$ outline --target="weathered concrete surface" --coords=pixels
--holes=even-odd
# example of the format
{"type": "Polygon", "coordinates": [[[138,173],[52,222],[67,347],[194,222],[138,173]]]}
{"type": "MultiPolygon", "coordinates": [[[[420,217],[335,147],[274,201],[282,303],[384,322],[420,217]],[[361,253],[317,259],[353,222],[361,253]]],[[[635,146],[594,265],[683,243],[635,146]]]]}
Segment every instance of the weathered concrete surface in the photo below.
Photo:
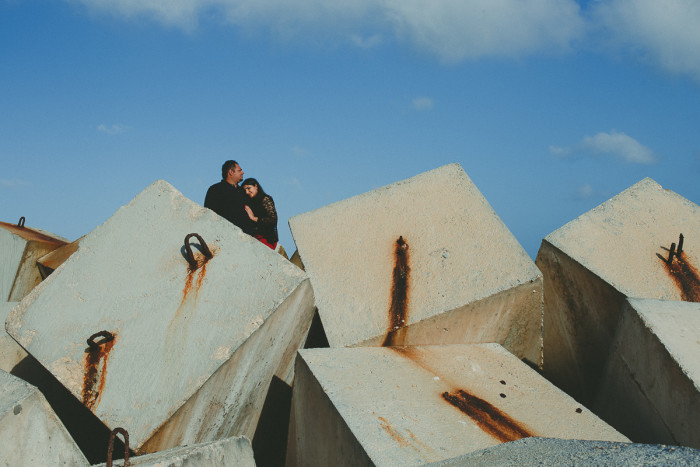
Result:
{"type": "Polygon", "coordinates": [[[429,464],[435,467],[484,466],[504,465],[513,466],[537,466],[550,465],[583,466],[599,465],[656,466],[666,465],[681,466],[700,466],[700,451],[688,447],[581,440],[565,440],[553,438],[523,438],[452,459],[429,464]]]}
{"type": "Polygon", "coordinates": [[[73,242],[64,245],[37,259],[37,265],[40,271],[42,278],[46,278],[50,274],[68,259],[79,247],[80,242],[83,237],[81,237],[73,242]]]}
{"type": "Polygon", "coordinates": [[[291,218],[289,222],[299,253],[313,286],[319,311],[331,347],[355,345],[400,345],[499,342],[519,358],[525,358],[537,365],[541,364],[542,282],[538,269],[458,164],[450,164],[416,176],[291,218]]]}
{"type": "Polygon", "coordinates": [[[638,299],[629,299],[623,311],[598,393],[594,410],[603,418],[635,441],[671,444],[700,448],[700,334],[700,304],[696,303],[638,299]]]}
{"type": "Polygon", "coordinates": [[[37,359],[109,428],[123,427],[130,432],[131,446],[137,454],[162,450],[179,445],[211,441],[235,435],[252,436],[270,381],[284,354],[302,343],[304,335],[295,334],[299,321],[311,322],[314,306],[310,284],[303,271],[211,211],[187,199],[165,181],[155,182],[81,241],[79,249],[12,311],[7,321],[7,332],[37,359]],[[200,267],[192,271],[185,258],[184,237],[196,231],[207,243],[214,256],[206,262],[198,239],[192,238],[189,242],[200,267]],[[85,341],[100,331],[109,331],[115,339],[94,338],[94,350],[85,341]]]}
{"type": "Polygon", "coordinates": [[[473,345],[312,349],[300,351],[297,360],[287,461],[287,465],[418,465],[450,458],[509,441],[529,436],[630,441],[548,382],[498,344],[473,345]]]}
{"type": "Polygon", "coordinates": [[[61,465],[75,466],[89,465],[87,460],[76,445],[41,393],[34,387],[18,378],[0,370],[0,437],[2,444],[0,451],[0,465],[14,466],[61,465]]]}
{"type": "Polygon", "coordinates": [[[31,291],[42,279],[36,264],[38,258],[67,243],[67,240],[45,231],[3,222],[0,222],[0,301],[19,301],[31,291]]]}
{"type": "Polygon", "coordinates": [[[543,240],[536,262],[544,276],[545,313],[544,318],[545,375],[553,382],[584,403],[589,403],[595,393],[625,299],[629,297],[693,301],[700,298],[700,281],[693,265],[698,264],[700,227],[700,207],[647,178],[552,233],[543,240]],[[677,258],[670,266],[665,260],[672,242],[678,243],[681,232],[685,237],[681,266],[677,258]]]}
{"type": "Polygon", "coordinates": [[[4,323],[12,308],[18,304],[18,302],[0,302],[0,323],[2,323],[0,330],[0,370],[10,373],[15,366],[28,356],[26,352],[12,337],[8,335],[5,329],[4,323]]]}
{"type": "MultiPolygon", "coordinates": [[[[249,438],[241,437],[229,437],[219,441],[203,443],[182,447],[178,447],[163,451],[129,458],[129,464],[133,466],[172,467],[220,467],[225,466],[256,467],[249,438]]],[[[113,465],[123,465],[123,461],[113,459],[113,465]]],[[[107,464],[99,464],[103,466],[107,464]]]]}

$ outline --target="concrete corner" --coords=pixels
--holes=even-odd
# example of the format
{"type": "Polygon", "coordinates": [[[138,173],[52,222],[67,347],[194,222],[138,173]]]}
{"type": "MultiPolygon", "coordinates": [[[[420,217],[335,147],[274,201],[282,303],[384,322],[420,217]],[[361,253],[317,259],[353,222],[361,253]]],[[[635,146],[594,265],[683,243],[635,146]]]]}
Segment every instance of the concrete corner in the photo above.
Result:
{"type": "Polygon", "coordinates": [[[292,423],[287,454],[287,465],[420,465],[447,459],[513,440],[532,436],[619,441],[629,440],[544,379],[498,344],[310,349],[299,351],[292,405],[292,423]]]}
{"type": "Polygon", "coordinates": [[[602,370],[605,364],[618,320],[627,297],[693,301],[700,300],[700,278],[695,267],[700,259],[700,250],[696,239],[700,237],[700,207],[647,178],[550,234],[543,240],[536,262],[544,277],[545,312],[544,317],[544,371],[549,379],[584,403],[589,403],[595,393],[602,370]],[[681,254],[668,261],[672,243],[678,244],[681,233],[686,239],[681,254]]]}
{"type": "Polygon", "coordinates": [[[450,164],[416,176],[291,218],[289,222],[301,259],[313,285],[317,306],[331,347],[358,345],[368,346],[499,342],[518,357],[527,359],[537,365],[541,364],[542,280],[538,269],[469,178],[459,164],[450,164]]]}
{"type": "Polygon", "coordinates": [[[598,392],[594,408],[599,415],[636,442],[669,444],[700,448],[700,433],[698,429],[700,412],[700,304],[683,302],[641,299],[629,299],[622,313],[608,361],[598,392]]]}

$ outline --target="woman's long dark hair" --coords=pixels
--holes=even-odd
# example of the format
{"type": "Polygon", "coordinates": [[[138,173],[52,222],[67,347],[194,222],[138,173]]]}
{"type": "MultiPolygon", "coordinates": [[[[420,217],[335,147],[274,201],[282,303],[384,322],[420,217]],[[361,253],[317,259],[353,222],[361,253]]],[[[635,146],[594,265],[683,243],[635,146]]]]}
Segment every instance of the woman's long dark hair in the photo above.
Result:
{"type": "Polygon", "coordinates": [[[257,194],[250,200],[257,202],[261,202],[263,198],[267,195],[259,183],[255,178],[246,178],[241,184],[242,187],[249,186],[256,186],[258,190],[257,194]]]}

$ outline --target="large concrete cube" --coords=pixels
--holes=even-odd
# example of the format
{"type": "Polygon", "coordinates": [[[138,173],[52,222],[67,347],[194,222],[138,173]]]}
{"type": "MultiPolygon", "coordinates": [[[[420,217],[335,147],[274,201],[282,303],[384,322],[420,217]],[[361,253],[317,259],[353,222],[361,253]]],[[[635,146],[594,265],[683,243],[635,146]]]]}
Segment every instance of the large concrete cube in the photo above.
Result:
{"type": "Polygon", "coordinates": [[[381,188],[291,218],[289,222],[301,259],[313,285],[317,306],[331,347],[358,345],[368,346],[497,342],[519,357],[539,365],[541,361],[542,279],[536,266],[459,165],[451,164],[381,188]]]}
{"type": "Polygon", "coordinates": [[[543,240],[536,262],[544,277],[545,314],[544,321],[545,373],[550,380],[584,403],[589,403],[595,393],[626,297],[695,301],[700,299],[700,279],[695,268],[699,261],[700,207],[647,178],[552,233],[543,240]],[[686,238],[680,258],[675,257],[671,263],[667,262],[672,243],[678,243],[680,234],[686,238]]]}
{"type": "Polygon", "coordinates": [[[301,350],[297,359],[287,465],[420,465],[454,457],[502,443],[530,436],[619,441],[630,441],[554,386],[498,344],[473,345],[335,348],[301,350]]]}
{"type": "Polygon", "coordinates": [[[24,220],[17,224],[11,224],[0,221],[0,301],[20,301],[43,279],[36,264],[37,259],[67,243],[67,240],[45,231],[24,226],[24,220]]]}
{"type": "Polygon", "coordinates": [[[33,466],[42,465],[89,466],[88,462],[42,395],[36,388],[20,379],[0,370],[0,437],[2,444],[0,451],[0,465],[9,466],[33,466]]]}
{"type": "Polygon", "coordinates": [[[694,303],[639,299],[629,299],[623,311],[598,393],[594,409],[603,418],[637,442],[672,444],[700,448],[700,357],[700,303],[694,303]]]}
{"type": "Polygon", "coordinates": [[[314,306],[312,290],[304,272],[210,210],[187,199],[165,181],[155,182],[80,242],[80,248],[13,310],[7,320],[7,331],[109,428],[122,427],[130,432],[131,446],[137,454],[158,451],[180,445],[211,441],[235,435],[245,435],[252,438],[268,386],[284,355],[301,344],[306,333],[298,332],[300,321],[311,323],[314,306]],[[197,233],[202,240],[192,237],[184,244],[189,233],[197,233]],[[204,242],[213,256],[206,259],[204,242]]]}
{"type": "MultiPolygon", "coordinates": [[[[231,437],[222,440],[208,443],[203,443],[182,447],[178,447],[163,451],[129,458],[129,466],[154,467],[221,467],[225,466],[248,467],[256,467],[250,440],[244,437],[231,437]]],[[[113,459],[113,465],[122,465],[122,461],[113,459]]],[[[99,464],[102,466],[107,464],[99,464]]]]}

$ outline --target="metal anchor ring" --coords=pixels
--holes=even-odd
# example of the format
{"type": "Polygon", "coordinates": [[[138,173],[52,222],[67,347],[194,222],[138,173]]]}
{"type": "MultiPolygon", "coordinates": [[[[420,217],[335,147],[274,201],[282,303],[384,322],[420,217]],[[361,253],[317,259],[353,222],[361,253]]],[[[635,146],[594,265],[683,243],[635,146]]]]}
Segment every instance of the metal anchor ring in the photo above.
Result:
{"type": "Polygon", "coordinates": [[[93,349],[105,344],[113,340],[114,339],[114,335],[108,331],[101,331],[94,334],[87,339],[87,343],[90,348],[93,349]],[[99,341],[100,342],[95,342],[95,338],[101,337],[105,338],[99,341]]]}
{"type": "Polygon", "coordinates": [[[196,259],[195,259],[189,242],[190,238],[194,236],[199,240],[201,247],[202,252],[205,257],[209,259],[213,257],[211,252],[206,243],[200,235],[196,233],[190,233],[185,237],[184,244],[186,253],[185,257],[189,264],[191,269],[193,270],[197,269],[198,265],[196,259]]]}
{"type": "Polygon", "coordinates": [[[18,227],[23,228],[25,223],[25,218],[23,215],[19,220],[17,224],[18,227]]]}
{"type": "Polygon", "coordinates": [[[108,451],[107,456],[106,467],[112,467],[112,460],[114,445],[114,439],[117,434],[121,433],[124,439],[124,467],[128,467],[130,465],[129,460],[129,435],[126,429],[118,427],[111,431],[109,440],[108,451]]]}

